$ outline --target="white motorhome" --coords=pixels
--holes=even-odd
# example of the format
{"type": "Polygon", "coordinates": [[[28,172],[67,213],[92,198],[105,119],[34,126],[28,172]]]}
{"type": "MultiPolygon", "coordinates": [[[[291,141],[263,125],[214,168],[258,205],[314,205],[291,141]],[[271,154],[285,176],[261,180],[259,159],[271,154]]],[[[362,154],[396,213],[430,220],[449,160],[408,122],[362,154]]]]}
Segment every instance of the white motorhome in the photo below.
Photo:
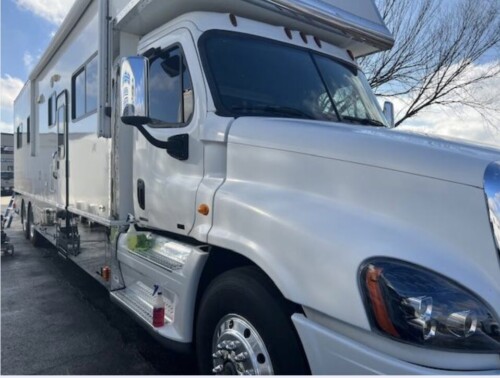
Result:
{"type": "Polygon", "coordinates": [[[500,373],[500,152],[494,149],[400,132],[392,128],[392,107],[388,104],[381,110],[354,58],[390,48],[394,42],[372,0],[216,0],[80,0],[75,3],[15,102],[15,193],[26,236],[36,245],[44,238],[54,244],[61,255],[76,262],[109,289],[111,299],[131,313],[148,330],[172,348],[196,350],[201,373],[234,374],[337,374],[500,373]],[[152,315],[159,290],[166,301],[162,327],[152,315]]]}

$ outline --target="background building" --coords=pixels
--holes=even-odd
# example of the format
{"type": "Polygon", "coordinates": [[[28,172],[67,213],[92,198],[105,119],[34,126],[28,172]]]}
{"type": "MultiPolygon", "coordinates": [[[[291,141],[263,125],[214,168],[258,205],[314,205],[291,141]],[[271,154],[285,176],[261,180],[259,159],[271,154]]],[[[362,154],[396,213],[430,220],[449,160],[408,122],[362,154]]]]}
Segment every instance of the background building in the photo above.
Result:
{"type": "Polygon", "coordinates": [[[14,172],[14,139],[13,134],[9,133],[1,133],[1,172],[8,171],[14,172]]]}

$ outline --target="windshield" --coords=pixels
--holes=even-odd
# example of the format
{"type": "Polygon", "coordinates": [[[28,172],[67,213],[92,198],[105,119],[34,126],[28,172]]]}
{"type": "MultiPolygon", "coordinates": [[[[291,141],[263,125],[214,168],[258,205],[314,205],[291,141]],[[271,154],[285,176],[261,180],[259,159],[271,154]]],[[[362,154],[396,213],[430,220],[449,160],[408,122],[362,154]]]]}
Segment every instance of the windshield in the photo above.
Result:
{"type": "Polygon", "coordinates": [[[239,33],[220,31],[210,31],[205,33],[200,41],[202,55],[218,114],[228,116],[267,116],[301,118],[353,123],[377,126],[387,126],[386,120],[362,72],[358,69],[316,52],[258,37],[239,33]]]}

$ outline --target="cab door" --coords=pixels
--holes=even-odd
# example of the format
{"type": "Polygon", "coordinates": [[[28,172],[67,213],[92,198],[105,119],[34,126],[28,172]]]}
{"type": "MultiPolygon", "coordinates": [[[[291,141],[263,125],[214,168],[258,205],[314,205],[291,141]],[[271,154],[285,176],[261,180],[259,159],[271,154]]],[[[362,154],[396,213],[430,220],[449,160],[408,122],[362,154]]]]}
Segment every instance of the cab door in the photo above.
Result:
{"type": "Polygon", "coordinates": [[[147,135],[161,142],[174,138],[186,138],[188,142],[188,159],[170,155],[165,149],[156,147],[145,138],[139,130],[135,129],[133,187],[136,218],[142,226],[184,234],[189,234],[195,219],[196,192],[203,176],[203,145],[199,138],[199,126],[205,113],[206,105],[203,100],[205,89],[195,45],[190,33],[187,29],[177,29],[142,49],[148,52],[149,64],[149,115],[151,122],[143,126],[147,135]]]}

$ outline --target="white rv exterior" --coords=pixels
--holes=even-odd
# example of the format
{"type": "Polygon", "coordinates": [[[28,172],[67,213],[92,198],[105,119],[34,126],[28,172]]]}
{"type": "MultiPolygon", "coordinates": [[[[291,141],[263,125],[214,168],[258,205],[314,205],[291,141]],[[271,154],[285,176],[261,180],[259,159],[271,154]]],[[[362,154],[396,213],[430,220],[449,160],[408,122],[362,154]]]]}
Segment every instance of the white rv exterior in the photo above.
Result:
{"type": "Polygon", "coordinates": [[[103,272],[97,279],[110,290],[110,298],[132,314],[145,328],[171,347],[196,351],[202,373],[233,374],[361,374],[500,373],[500,152],[495,149],[404,133],[392,129],[389,113],[383,113],[353,58],[390,48],[393,41],[372,0],[247,0],[243,1],[77,0],[15,102],[15,190],[26,236],[36,245],[42,236],[54,244],[63,257],[72,259],[90,273],[103,272]],[[166,300],[164,326],[152,327],[152,309],[158,289],[166,300]]]}

